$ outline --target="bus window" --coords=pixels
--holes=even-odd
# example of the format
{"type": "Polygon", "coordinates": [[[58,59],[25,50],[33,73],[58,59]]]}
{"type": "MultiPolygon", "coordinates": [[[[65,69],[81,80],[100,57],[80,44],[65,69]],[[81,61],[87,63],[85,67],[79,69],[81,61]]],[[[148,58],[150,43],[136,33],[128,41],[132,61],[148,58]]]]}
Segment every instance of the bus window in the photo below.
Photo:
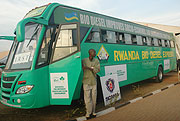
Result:
{"type": "Polygon", "coordinates": [[[43,65],[48,63],[48,58],[50,55],[48,54],[52,52],[51,51],[50,49],[52,49],[48,47],[51,46],[50,43],[54,37],[55,35],[56,27],[52,28],[54,27],[49,27],[46,31],[46,33],[43,39],[40,51],[38,58],[37,66],[38,64],[38,66],[43,65]]]}
{"type": "Polygon", "coordinates": [[[137,40],[136,35],[131,35],[131,39],[133,44],[137,44],[137,40]]]}
{"type": "Polygon", "coordinates": [[[158,42],[159,46],[162,46],[162,42],[161,39],[158,39],[158,42]]]}
{"type": "Polygon", "coordinates": [[[68,25],[62,25],[60,29],[59,36],[58,34],[57,41],[55,47],[55,49],[53,57],[53,61],[55,61],[59,59],[63,58],[77,51],[78,47],[77,49],[77,24],[70,24],[68,25]]]}
{"type": "Polygon", "coordinates": [[[119,39],[121,44],[125,44],[125,40],[124,33],[119,33],[119,35],[118,39],[119,39]]]}
{"type": "Polygon", "coordinates": [[[122,33],[116,32],[116,42],[120,44],[125,44],[125,40],[124,33],[122,33]]]}
{"type": "Polygon", "coordinates": [[[147,45],[147,38],[143,36],[142,37],[143,45],[147,45]]]}
{"type": "Polygon", "coordinates": [[[116,37],[115,32],[109,31],[107,31],[107,37],[108,43],[116,43],[116,37]]]}
{"type": "Polygon", "coordinates": [[[175,47],[174,43],[175,42],[171,40],[170,43],[171,48],[174,48],[175,47]]]}
{"type": "Polygon", "coordinates": [[[107,43],[108,39],[107,38],[107,34],[106,30],[102,30],[101,32],[102,38],[102,42],[103,42],[107,43]]]}
{"type": "Polygon", "coordinates": [[[154,46],[159,46],[158,41],[158,39],[154,38],[154,46]]]}
{"type": "Polygon", "coordinates": [[[155,46],[155,42],[153,37],[151,40],[151,45],[154,46],[155,46]]]}
{"type": "Polygon", "coordinates": [[[163,40],[161,40],[162,44],[162,47],[165,47],[165,41],[163,40]]]}
{"type": "Polygon", "coordinates": [[[150,46],[152,45],[153,38],[148,37],[147,40],[147,45],[150,46]]]}
{"type": "Polygon", "coordinates": [[[142,38],[141,36],[136,36],[137,38],[137,44],[139,45],[143,45],[142,38]]]}
{"type": "Polygon", "coordinates": [[[26,69],[31,68],[31,67],[33,60],[36,48],[40,34],[42,26],[38,24],[32,23],[27,23],[25,27],[25,40],[22,42],[18,42],[19,44],[17,46],[17,50],[16,50],[13,62],[10,68],[13,69],[26,69]],[[27,59],[24,59],[25,58],[27,59]]]}
{"type": "Polygon", "coordinates": [[[131,35],[129,34],[124,34],[125,36],[125,44],[132,44],[131,35]]]}
{"type": "Polygon", "coordinates": [[[170,45],[169,40],[165,40],[165,45],[166,47],[170,47],[170,45]]]}
{"type": "Polygon", "coordinates": [[[80,38],[81,42],[82,42],[85,36],[89,29],[89,27],[80,27],[80,38]]]}
{"type": "Polygon", "coordinates": [[[86,41],[89,42],[100,42],[100,34],[99,29],[95,28],[93,28],[93,29],[89,35],[86,41]]]}

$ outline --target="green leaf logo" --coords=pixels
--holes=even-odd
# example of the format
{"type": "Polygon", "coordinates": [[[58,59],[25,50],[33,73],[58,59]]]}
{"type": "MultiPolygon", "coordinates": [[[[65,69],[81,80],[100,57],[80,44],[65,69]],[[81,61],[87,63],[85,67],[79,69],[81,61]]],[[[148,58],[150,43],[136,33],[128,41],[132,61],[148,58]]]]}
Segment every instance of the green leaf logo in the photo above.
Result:
{"type": "Polygon", "coordinates": [[[65,80],[63,76],[59,79],[62,81],[64,81],[65,80]]]}

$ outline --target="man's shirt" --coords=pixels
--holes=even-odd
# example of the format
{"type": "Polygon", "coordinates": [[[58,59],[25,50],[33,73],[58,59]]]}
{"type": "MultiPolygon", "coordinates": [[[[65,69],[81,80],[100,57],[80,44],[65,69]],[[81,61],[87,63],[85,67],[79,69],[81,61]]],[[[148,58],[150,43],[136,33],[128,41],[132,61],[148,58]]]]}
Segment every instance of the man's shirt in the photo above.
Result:
{"type": "Polygon", "coordinates": [[[96,72],[97,74],[100,70],[100,64],[98,60],[99,59],[93,58],[93,60],[91,61],[88,59],[90,58],[86,58],[82,60],[83,66],[85,67],[89,67],[89,68],[93,67],[93,71],[92,71],[88,69],[84,69],[83,84],[95,85],[96,83],[96,72]]]}

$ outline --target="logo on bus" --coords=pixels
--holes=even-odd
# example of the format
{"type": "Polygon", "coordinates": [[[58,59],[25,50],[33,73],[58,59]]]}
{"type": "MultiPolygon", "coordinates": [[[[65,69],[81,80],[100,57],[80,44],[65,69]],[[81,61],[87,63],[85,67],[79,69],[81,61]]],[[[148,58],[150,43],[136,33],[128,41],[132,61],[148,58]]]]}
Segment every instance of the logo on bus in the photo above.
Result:
{"type": "Polygon", "coordinates": [[[106,81],[106,87],[108,91],[112,93],[115,87],[114,81],[115,83],[114,79],[110,78],[106,81]]]}
{"type": "Polygon", "coordinates": [[[64,82],[65,79],[62,75],[59,79],[59,77],[55,77],[54,80],[54,82],[64,82]]]}
{"type": "Polygon", "coordinates": [[[108,52],[106,50],[103,45],[102,45],[97,55],[98,59],[101,60],[108,60],[109,56],[108,52]]]}
{"type": "Polygon", "coordinates": [[[68,22],[75,22],[79,21],[78,14],[75,12],[71,12],[73,13],[64,13],[65,17],[65,20],[68,22]]]}

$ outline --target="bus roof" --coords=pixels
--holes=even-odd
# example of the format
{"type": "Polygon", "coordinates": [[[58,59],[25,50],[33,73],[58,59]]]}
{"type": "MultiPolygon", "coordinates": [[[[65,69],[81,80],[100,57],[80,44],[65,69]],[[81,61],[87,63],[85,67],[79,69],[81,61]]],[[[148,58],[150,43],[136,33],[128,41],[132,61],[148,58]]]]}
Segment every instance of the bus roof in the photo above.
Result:
{"type": "MultiPolygon", "coordinates": [[[[40,10],[41,14],[40,12],[39,16],[35,16],[34,17],[42,17],[47,20],[49,20],[55,8],[65,9],[65,13],[61,14],[62,15],[64,16],[64,22],[68,22],[68,20],[72,20],[71,18],[75,18],[83,26],[95,26],[112,30],[116,30],[121,32],[125,32],[134,34],[138,34],[146,36],[150,36],[159,38],[164,39],[172,39],[174,34],[170,33],[156,29],[142,25],[132,22],[124,20],[109,16],[101,14],[94,12],[89,11],[78,8],[73,7],[57,3],[51,3],[47,5],[46,5],[36,8],[27,13],[25,17],[29,15],[27,14],[32,12],[33,11],[35,13],[34,15],[39,15],[33,10],[39,10],[39,8],[44,8],[40,10]],[[70,16],[71,17],[70,19],[66,19],[70,16]],[[67,12],[66,10],[67,8],[67,12]]],[[[55,21],[56,19],[56,13],[55,16],[55,21]]],[[[33,17],[33,16],[32,14],[30,17],[33,17]]],[[[61,12],[63,11],[58,11],[61,12]]]]}

